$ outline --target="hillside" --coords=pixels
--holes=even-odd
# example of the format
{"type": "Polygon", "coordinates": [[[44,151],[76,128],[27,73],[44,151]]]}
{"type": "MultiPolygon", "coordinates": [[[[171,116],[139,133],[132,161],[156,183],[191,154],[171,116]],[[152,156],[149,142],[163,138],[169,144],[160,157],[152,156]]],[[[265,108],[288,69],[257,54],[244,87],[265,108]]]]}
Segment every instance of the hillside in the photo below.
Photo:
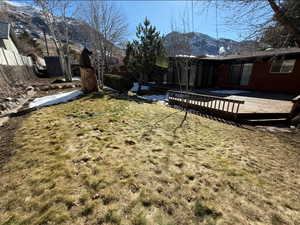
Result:
{"type": "MultiPolygon", "coordinates": [[[[35,39],[44,46],[44,37],[43,30],[45,30],[47,39],[50,41],[50,48],[51,46],[51,38],[48,27],[43,20],[43,16],[40,9],[30,4],[24,3],[19,3],[11,1],[4,1],[4,5],[8,14],[9,20],[12,24],[17,35],[21,34],[25,31],[29,33],[31,37],[35,39]]],[[[92,29],[90,26],[83,21],[76,19],[70,18],[70,21],[68,22],[69,38],[75,49],[79,49],[86,45],[89,46],[89,33],[91,33],[92,29]]],[[[58,24],[58,30],[60,35],[63,35],[63,25],[60,21],[60,18],[57,18],[58,24]]],[[[115,55],[122,55],[123,51],[118,47],[114,46],[115,55]]],[[[55,51],[54,46],[52,51],[56,52],[55,51]]],[[[44,48],[44,54],[46,51],[44,48]]]]}
{"type": "Polygon", "coordinates": [[[165,38],[165,46],[167,50],[170,55],[176,55],[180,54],[191,55],[225,55],[236,54],[247,51],[251,51],[256,50],[259,46],[257,42],[253,41],[244,41],[240,42],[229,39],[222,38],[216,39],[205,34],[194,32],[186,33],[172,32],[167,34],[165,38]]]}

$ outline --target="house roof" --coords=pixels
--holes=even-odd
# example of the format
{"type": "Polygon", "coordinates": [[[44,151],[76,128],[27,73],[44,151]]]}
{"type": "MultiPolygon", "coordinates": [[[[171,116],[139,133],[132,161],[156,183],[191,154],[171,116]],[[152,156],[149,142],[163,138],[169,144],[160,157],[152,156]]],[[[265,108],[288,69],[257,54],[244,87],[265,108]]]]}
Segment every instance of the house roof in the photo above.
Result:
{"type": "Polygon", "coordinates": [[[279,56],[285,56],[296,55],[300,55],[300,48],[283,48],[279,49],[275,49],[263,51],[247,52],[247,54],[235,55],[222,56],[208,57],[202,57],[202,59],[217,60],[223,61],[226,60],[245,60],[249,59],[266,58],[274,57],[279,56]]]}
{"type": "MultiPolygon", "coordinates": [[[[244,54],[235,55],[221,56],[197,56],[189,57],[193,60],[198,59],[198,60],[209,61],[225,61],[244,60],[252,60],[264,58],[268,58],[280,56],[288,56],[299,55],[300,57],[300,48],[282,48],[280,49],[274,49],[263,51],[248,52],[244,54]]],[[[177,59],[178,58],[186,58],[186,56],[176,56],[177,59]]],[[[175,58],[176,57],[171,57],[171,58],[175,58]]]]}

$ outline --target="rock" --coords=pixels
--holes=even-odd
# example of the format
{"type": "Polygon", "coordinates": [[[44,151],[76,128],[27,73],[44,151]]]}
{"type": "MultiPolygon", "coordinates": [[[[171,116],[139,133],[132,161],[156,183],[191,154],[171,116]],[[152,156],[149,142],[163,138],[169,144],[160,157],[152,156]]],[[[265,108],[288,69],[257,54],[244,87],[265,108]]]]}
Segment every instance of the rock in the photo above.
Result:
{"type": "Polygon", "coordinates": [[[53,81],[52,84],[63,83],[64,83],[64,80],[60,79],[57,79],[53,81]]]}
{"type": "Polygon", "coordinates": [[[34,87],[32,86],[28,86],[26,89],[26,91],[30,91],[34,90],[34,87]]]}
{"type": "Polygon", "coordinates": [[[40,90],[45,91],[49,90],[49,86],[42,86],[40,89],[40,90]]]}
{"type": "Polygon", "coordinates": [[[94,194],[96,195],[92,196],[93,201],[94,200],[100,198],[102,196],[99,194],[94,194]]]}
{"type": "Polygon", "coordinates": [[[0,111],[4,111],[6,108],[7,107],[3,104],[0,104],[0,111]]]}
{"type": "Polygon", "coordinates": [[[10,97],[8,97],[4,99],[7,101],[12,101],[14,99],[10,97]]]}
{"type": "Polygon", "coordinates": [[[130,140],[125,140],[125,144],[130,145],[135,145],[136,143],[134,141],[130,140]]]}

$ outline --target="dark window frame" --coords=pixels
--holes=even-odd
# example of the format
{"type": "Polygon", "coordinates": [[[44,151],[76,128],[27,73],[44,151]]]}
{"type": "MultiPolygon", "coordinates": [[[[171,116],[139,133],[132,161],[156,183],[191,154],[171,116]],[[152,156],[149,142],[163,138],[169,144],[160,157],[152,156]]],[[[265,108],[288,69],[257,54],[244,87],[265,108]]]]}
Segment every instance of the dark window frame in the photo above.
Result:
{"type": "MultiPolygon", "coordinates": [[[[269,73],[274,74],[289,74],[293,73],[296,65],[296,59],[277,59],[272,61],[269,73]],[[293,61],[293,65],[291,70],[287,71],[282,71],[284,67],[284,63],[288,61],[293,61]],[[274,64],[280,62],[280,68],[278,72],[277,71],[273,71],[274,67],[274,64]]],[[[278,68],[278,65],[277,66],[278,68]]]]}

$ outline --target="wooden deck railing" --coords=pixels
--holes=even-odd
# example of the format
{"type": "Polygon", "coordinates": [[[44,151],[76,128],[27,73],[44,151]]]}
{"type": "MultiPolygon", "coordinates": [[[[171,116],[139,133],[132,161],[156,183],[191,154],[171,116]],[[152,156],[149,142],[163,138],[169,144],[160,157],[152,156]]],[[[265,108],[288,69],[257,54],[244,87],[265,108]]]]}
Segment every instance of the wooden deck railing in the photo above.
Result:
{"type": "Polygon", "coordinates": [[[237,100],[227,99],[220,97],[213,96],[193,93],[189,92],[168,91],[168,97],[169,105],[176,105],[185,108],[198,111],[198,112],[226,119],[232,120],[236,120],[239,112],[240,105],[245,103],[243,101],[237,100]]]}

